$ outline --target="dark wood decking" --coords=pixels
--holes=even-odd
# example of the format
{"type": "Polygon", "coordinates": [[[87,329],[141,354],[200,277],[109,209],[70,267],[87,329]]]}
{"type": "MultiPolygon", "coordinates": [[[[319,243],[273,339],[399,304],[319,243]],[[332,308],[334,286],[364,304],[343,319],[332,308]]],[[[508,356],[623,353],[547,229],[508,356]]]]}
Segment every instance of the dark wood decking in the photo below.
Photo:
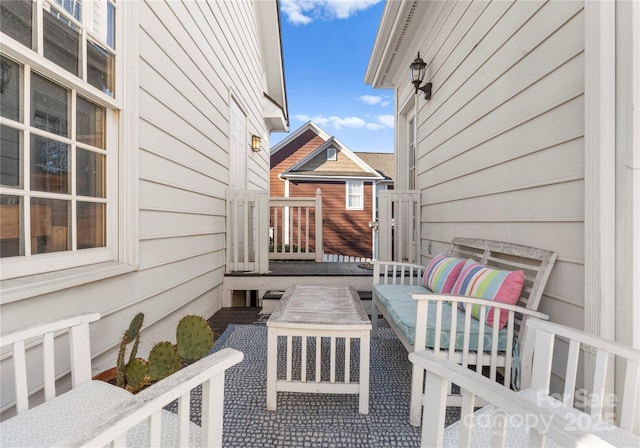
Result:
{"type": "Polygon", "coordinates": [[[269,266],[270,272],[265,274],[239,271],[227,274],[225,276],[372,276],[373,269],[366,269],[367,263],[359,262],[324,262],[318,263],[310,261],[270,261],[269,266]]]}
{"type": "Polygon", "coordinates": [[[262,309],[258,307],[233,307],[229,308],[222,308],[207,320],[212,329],[216,340],[224,332],[229,324],[250,324],[263,321],[266,321],[268,316],[260,314],[262,309]]]}

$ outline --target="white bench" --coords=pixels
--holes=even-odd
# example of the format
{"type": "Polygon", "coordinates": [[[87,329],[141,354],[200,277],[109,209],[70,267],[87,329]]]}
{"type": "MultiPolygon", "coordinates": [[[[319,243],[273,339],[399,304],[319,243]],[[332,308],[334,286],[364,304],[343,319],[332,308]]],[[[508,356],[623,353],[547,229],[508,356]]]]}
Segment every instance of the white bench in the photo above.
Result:
{"type": "MultiPolygon", "coordinates": [[[[0,423],[3,446],[66,446],[70,447],[105,446],[112,443],[117,446],[222,446],[222,433],[225,371],[242,360],[244,355],[230,348],[210,355],[134,395],[125,390],[101,381],[91,380],[91,356],[89,340],[89,323],[100,319],[100,314],[93,313],[69,317],[65,319],[5,334],[0,337],[0,347],[8,347],[13,360],[17,415],[0,423]],[[41,344],[44,377],[40,382],[44,387],[44,403],[30,408],[27,375],[35,370],[27,362],[27,348],[32,349],[41,344]],[[65,358],[66,351],[60,342],[68,332],[72,385],[72,390],[56,396],[55,384],[56,376],[55,360],[57,347],[59,357],[65,358]],[[202,427],[190,422],[190,390],[202,385],[202,427]],[[178,399],[178,414],[170,412],[162,408],[178,399]]],[[[3,375],[2,382],[12,380],[3,375]]]]}
{"type": "MultiPolygon", "coordinates": [[[[491,380],[497,380],[497,373],[502,373],[504,387],[511,387],[512,370],[518,366],[512,357],[514,343],[523,344],[526,338],[524,323],[528,317],[547,319],[546,315],[537,311],[545,286],[557,256],[555,252],[516,244],[482,239],[455,238],[449,247],[448,255],[464,260],[472,259],[489,267],[506,271],[523,270],[525,278],[524,287],[516,305],[509,305],[465,296],[437,295],[421,284],[427,267],[413,264],[383,261],[374,262],[372,297],[372,313],[373,337],[377,337],[378,315],[382,315],[409,352],[428,348],[465,366],[475,365],[479,372],[487,366],[491,380]],[[496,314],[502,309],[508,312],[508,323],[501,331],[482,324],[489,311],[488,304],[492,306],[496,314]],[[474,303],[480,307],[480,320],[473,319],[469,311],[474,303]],[[459,302],[465,304],[466,311],[461,311],[458,307],[459,302]]],[[[410,411],[410,424],[419,426],[424,376],[422,370],[414,368],[412,383],[410,411]]],[[[450,393],[449,406],[460,406],[460,397],[450,393]]]]}
{"type": "MultiPolygon", "coordinates": [[[[422,446],[623,446],[640,447],[640,427],[638,420],[640,393],[640,351],[617,343],[597,338],[580,331],[536,319],[529,319],[526,324],[530,332],[523,356],[527,369],[523,374],[525,389],[519,392],[508,390],[468,369],[428,351],[419,351],[408,355],[415,366],[426,372],[426,397],[430,406],[425,406],[422,421],[422,446]],[[557,399],[549,394],[554,343],[558,338],[568,343],[567,367],[557,375],[566,379],[557,399]],[[444,422],[449,381],[457,384],[462,389],[463,403],[460,420],[445,429],[444,422]],[[587,395],[581,388],[577,394],[576,381],[584,352],[596,354],[593,372],[594,383],[587,395]],[[623,386],[613,409],[606,406],[614,402],[605,392],[604,386],[608,368],[617,363],[617,369],[624,373],[623,386]],[[474,412],[477,396],[492,404],[474,412]],[[585,397],[589,398],[589,408],[577,409],[584,404],[585,397]],[[618,422],[614,425],[612,416],[617,416],[618,422]]],[[[554,366],[554,371],[558,371],[560,366],[554,366]]]]}

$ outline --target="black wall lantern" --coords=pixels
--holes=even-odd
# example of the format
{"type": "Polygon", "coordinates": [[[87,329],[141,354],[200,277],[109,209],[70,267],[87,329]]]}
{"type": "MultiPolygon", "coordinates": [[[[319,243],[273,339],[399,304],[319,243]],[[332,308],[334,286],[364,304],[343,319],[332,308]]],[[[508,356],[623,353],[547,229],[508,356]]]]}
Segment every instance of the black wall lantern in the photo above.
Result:
{"type": "Polygon", "coordinates": [[[420,83],[421,85],[423,81],[426,73],[426,67],[427,65],[420,57],[419,51],[417,57],[410,65],[410,77],[411,81],[415,88],[415,95],[420,91],[424,91],[426,101],[431,99],[432,82],[425,83],[421,88],[420,83]]]}

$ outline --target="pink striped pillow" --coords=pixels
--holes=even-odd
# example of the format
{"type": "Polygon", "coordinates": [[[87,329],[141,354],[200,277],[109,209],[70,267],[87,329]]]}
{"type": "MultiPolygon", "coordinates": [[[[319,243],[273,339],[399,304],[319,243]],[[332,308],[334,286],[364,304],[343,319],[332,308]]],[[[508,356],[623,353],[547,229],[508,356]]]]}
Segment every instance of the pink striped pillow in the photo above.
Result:
{"type": "MultiPolygon", "coordinates": [[[[523,270],[513,271],[496,270],[469,259],[465,264],[456,282],[451,290],[452,294],[486,299],[509,304],[516,304],[520,296],[524,283],[524,274],[523,270]]],[[[503,328],[507,324],[508,314],[507,310],[501,310],[499,328],[503,328]]],[[[486,325],[493,326],[493,308],[489,308],[487,312],[486,325]]],[[[471,314],[479,320],[479,305],[473,305],[471,314]]],[[[460,304],[460,308],[464,310],[464,304],[460,304]]]]}
{"type": "Polygon", "coordinates": [[[423,278],[423,285],[435,293],[449,293],[457,279],[466,261],[456,258],[439,254],[432,259],[425,271],[423,278]]]}

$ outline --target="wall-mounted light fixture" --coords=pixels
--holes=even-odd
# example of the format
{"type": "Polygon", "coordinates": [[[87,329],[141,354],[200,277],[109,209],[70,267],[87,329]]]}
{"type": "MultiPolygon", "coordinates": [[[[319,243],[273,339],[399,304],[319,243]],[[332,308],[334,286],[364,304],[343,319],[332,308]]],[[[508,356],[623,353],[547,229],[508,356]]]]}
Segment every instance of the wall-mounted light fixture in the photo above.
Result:
{"type": "Polygon", "coordinates": [[[432,82],[425,83],[425,85],[421,87],[420,85],[423,81],[426,73],[426,64],[420,57],[419,51],[417,57],[410,65],[410,77],[411,81],[415,88],[415,95],[420,91],[424,91],[426,101],[431,99],[432,82]]]}
{"type": "Polygon", "coordinates": [[[251,150],[255,152],[259,152],[261,149],[261,145],[260,147],[261,141],[261,137],[257,135],[252,135],[251,138],[251,150]]]}

